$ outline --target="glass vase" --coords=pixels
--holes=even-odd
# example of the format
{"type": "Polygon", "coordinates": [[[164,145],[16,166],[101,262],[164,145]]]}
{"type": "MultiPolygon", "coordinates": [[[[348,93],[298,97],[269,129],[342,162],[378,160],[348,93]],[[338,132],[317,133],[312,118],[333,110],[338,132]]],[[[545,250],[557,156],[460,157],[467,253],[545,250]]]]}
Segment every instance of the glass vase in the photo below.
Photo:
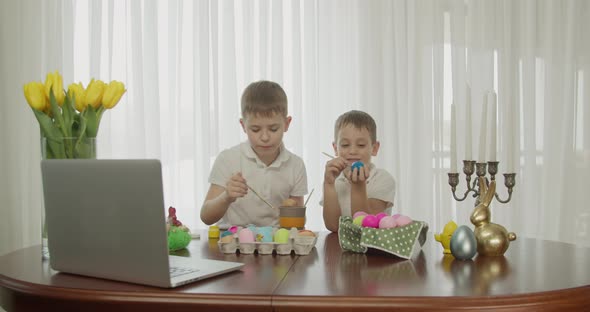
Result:
{"type": "MultiPolygon", "coordinates": [[[[42,159],[96,159],[96,138],[89,138],[85,137],[81,138],[75,137],[65,137],[54,139],[43,137],[41,139],[41,149],[42,159]]],[[[49,250],[47,230],[45,219],[45,211],[44,202],[42,202],[41,215],[42,257],[44,259],[49,259],[49,250]]]]}

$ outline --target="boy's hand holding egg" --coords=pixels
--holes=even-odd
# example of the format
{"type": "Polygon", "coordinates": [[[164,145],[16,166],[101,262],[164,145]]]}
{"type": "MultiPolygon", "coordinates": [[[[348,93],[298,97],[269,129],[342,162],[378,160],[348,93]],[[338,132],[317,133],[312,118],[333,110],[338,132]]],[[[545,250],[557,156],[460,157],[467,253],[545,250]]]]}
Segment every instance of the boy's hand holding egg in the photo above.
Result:
{"type": "Polygon", "coordinates": [[[360,182],[364,183],[369,176],[369,173],[367,168],[362,161],[354,161],[350,167],[350,172],[346,173],[346,178],[347,176],[348,180],[354,183],[358,183],[360,182]]]}
{"type": "Polygon", "coordinates": [[[361,168],[364,167],[364,163],[360,161],[354,161],[356,162],[352,163],[351,167],[351,171],[355,172],[354,171],[356,168],[359,172],[361,168]]]}

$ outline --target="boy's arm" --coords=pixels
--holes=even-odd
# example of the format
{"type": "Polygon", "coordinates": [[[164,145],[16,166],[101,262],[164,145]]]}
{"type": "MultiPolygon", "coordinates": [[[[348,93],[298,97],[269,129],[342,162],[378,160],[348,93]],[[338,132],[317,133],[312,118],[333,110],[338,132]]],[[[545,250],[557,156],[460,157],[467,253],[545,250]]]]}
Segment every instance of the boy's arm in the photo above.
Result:
{"type": "Polygon", "coordinates": [[[238,197],[242,197],[246,195],[248,191],[246,181],[242,176],[240,172],[232,176],[228,182],[225,188],[215,184],[211,184],[200,212],[201,219],[205,224],[210,225],[220,220],[225,214],[231,203],[233,203],[238,197]]]}
{"type": "Polygon", "coordinates": [[[211,184],[201,209],[200,214],[201,219],[205,224],[210,225],[215,223],[221,219],[225,214],[230,204],[236,199],[232,200],[228,195],[224,188],[218,185],[211,184]]]}
{"type": "Polygon", "coordinates": [[[369,172],[368,168],[363,166],[364,167],[356,168],[346,173],[346,178],[350,181],[351,185],[351,216],[360,211],[371,213],[367,193],[367,186],[366,181],[369,176],[369,172]]]}
{"type": "Polygon", "coordinates": [[[324,182],[323,192],[324,196],[323,201],[323,215],[324,223],[327,229],[333,232],[337,232],[339,225],[339,219],[341,215],[341,209],[338,201],[337,194],[334,183],[330,183],[324,182]]]}
{"type": "Polygon", "coordinates": [[[339,218],[341,215],[341,208],[338,201],[337,193],[335,187],[335,181],[338,176],[347,166],[347,162],[341,157],[338,157],[327,162],[324,175],[324,186],[323,213],[324,223],[327,229],[333,232],[337,232],[339,225],[339,218]]]}
{"type": "Polygon", "coordinates": [[[368,200],[368,213],[375,214],[382,212],[388,209],[393,207],[393,203],[395,195],[395,181],[391,175],[387,172],[383,170],[379,170],[375,175],[370,188],[371,196],[368,200]]]}

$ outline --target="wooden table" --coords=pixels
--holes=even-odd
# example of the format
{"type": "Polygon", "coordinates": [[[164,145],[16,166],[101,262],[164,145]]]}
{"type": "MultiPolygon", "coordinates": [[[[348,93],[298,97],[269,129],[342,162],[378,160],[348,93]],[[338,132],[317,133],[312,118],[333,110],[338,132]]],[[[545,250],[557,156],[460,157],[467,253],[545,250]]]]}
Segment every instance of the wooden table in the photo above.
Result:
{"type": "Polygon", "coordinates": [[[471,310],[538,311],[590,310],[590,249],[564,243],[533,239],[517,238],[503,257],[478,257],[469,261],[461,261],[442,255],[442,247],[433,241],[431,233],[420,253],[409,261],[375,251],[364,254],[345,253],[339,248],[337,234],[321,233],[315,249],[306,256],[220,254],[214,241],[196,240],[181,255],[242,262],[246,264],[242,270],[173,289],[164,289],[59,273],[49,269],[47,261],[41,261],[40,245],[22,249],[0,257],[0,305],[8,311],[38,311],[48,307],[62,311],[197,311],[342,311],[447,311],[453,309],[471,310]]]}

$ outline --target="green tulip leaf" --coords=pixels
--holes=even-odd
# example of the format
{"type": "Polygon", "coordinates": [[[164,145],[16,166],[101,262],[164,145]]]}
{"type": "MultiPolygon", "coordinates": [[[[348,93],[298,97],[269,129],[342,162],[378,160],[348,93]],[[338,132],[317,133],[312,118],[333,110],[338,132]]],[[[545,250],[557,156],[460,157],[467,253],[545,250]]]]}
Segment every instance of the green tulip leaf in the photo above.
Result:
{"type": "Polygon", "coordinates": [[[64,102],[62,106],[62,110],[64,122],[64,129],[66,133],[64,137],[73,137],[73,129],[74,120],[76,113],[74,106],[74,95],[72,95],[68,92],[65,97],[64,102]]]}
{"type": "Polygon", "coordinates": [[[45,158],[65,158],[65,150],[62,139],[62,134],[57,125],[55,125],[53,120],[43,112],[39,111],[35,109],[32,109],[39,123],[42,134],[42,136],[46,138],[46,142],[47,146],[45,148],[46,153],[45,158]]]}
{"type": "Polygon", "coordinates": [[[43,112],[39,111],[35,109],[32,109],[35,115],[35,116],[39,123],[43,136],[47,138],[56,140],[62,136],[61,132],[50,117],[43,112]]]}
{"type": "Polygon", "coordinates": [[[64,119],[62,115],[61,109],[57,103],[55,96],[52,89],[50,91],[50,105],[51,111],[57,123],[57,125],[60,129],[63,137],[67,137],[67,135],[64,123],[64,119]]]}
{"type": "MultiPolygon", "coordinates": [[[[98,132],[99,122],[100,122],[97,113],[94,108],[90,105],[86,107],[86,108],[83,112],[81,118],[85,120],[85,132],[89,138],[94,138],[96,137],[98,132]]],[[[79,133],[83,133],[82,131],[79,133]]]]}

